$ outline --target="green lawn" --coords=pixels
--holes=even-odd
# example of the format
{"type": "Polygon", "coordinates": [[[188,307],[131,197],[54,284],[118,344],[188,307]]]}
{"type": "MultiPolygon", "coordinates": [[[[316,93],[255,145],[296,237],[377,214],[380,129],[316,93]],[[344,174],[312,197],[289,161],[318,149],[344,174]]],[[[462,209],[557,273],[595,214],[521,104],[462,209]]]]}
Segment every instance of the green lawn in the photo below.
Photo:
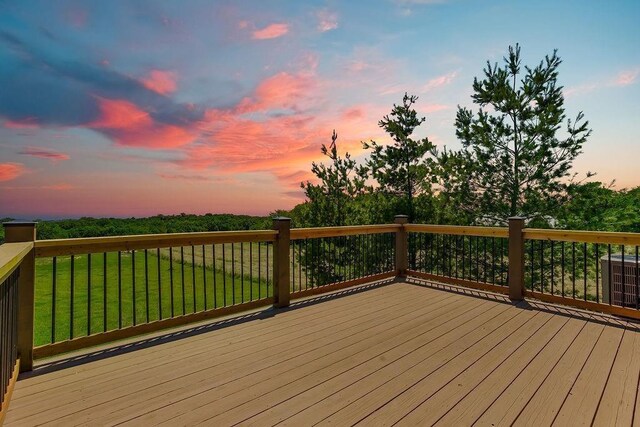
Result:
{"type": "MultiPolygon", "coordinates": [[[[135,260],[131,252],[122,252],[118,269],[118,253],[107,253],[106,258],[106,281],[104,267],[105,259],[103,254],[91,254],[91,268],[89,273],[87,255],[74,256],[73,268],[73,299],[72,303],[71,256],[57,257],[55,265],[55,342],[86,335],[133,325],[135,311],[135,323],[140,324],[159,319],[159,312],[165,318],[204,310],[206,293],[206,308],[222,307],[266,297],[272,293],[270,282],[267,289],[267,262],[261,262],[261,278],[257,278],[258,270],[244,267],[237,258],[234,277],[227,259],[224,275],[221,262],[217,263],[215,272],[211,265],[202,265],[202,257],[192,264],[191,248],[185,248],[184,263],[181,263],[180,248],[174,248],[172,263],[166,250],[158,258],[156,250],[148,251],[145,265],[145,251],[135,251],[135,260]],[[173,264],[173,293],[171,282],[171,268],[173,264]],[[105,298],[106,302],[106,324],[105,319],[105,298]]],[[[35,346],[52,343],[53,305],[53,272],[54,264],[52,258],[43,258],[36,261],[35,332],[35,346]]],[[[252,261],[257,264],[257,258],[252,261]]]]}

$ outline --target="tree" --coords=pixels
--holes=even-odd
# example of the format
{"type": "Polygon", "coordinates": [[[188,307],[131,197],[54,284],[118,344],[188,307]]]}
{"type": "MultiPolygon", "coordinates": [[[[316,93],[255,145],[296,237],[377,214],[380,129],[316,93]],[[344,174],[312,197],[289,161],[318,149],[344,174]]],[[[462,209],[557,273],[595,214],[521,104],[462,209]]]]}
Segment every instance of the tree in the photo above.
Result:
{"type": "Polygon", "coordinates": [[[629,190],[625,189],[617,191],[613,188],[614,183],[606,184],[600,182],[572,183],[568,189],[568,200],[559,211],[557,218],[560,227],[569,229],[624,232],[640,232],[640,186],[629,190]]]}
{"type": "Polygon", "coordinates": [[[431,188],[430,172],[434,163],[433,159],[425,156],[430,153],[435,154],[435,148],[428,138],[412,139],[413,132],[427,119],[423,117],[419,118],[413,106],[419,97],[404,94],[402,105],[394,105],[390,115],[386,115],[378,124],[391,136],[393,143],[389,145],[381,145],[374,141],[363,142],[363,148],[371,150],[370,157],[366,163],[378,185],[379,190],[389,195],[399,197],[404,201],[404,208],[412,221],[416,219],[415,198],[421,195],[430,194],[431,188]]]}
{"type": "Polygon", "coordinates": [[[483,80],[474,79],[472,100],[481,107],[476,114],[466,108],[458,107],[456,119],[456,135],[464,147],[459,151],[444,151],[439,157],[442,175],[442,190],[450,194],[457,207],[470,213],[476,222],[504,223],[509,216],[523,216],[528,219],[540,219],[553,214],[561,203],[565,194],[573,161],[581,152],[583,146],[591,132],[581,111],[574,120],[566,120],[566,135],[559,137],[559,131],[566,119],[562,86],[557,85],[558,68],[562,62],[555,50],[534,68],[525,67],[520,82],[521,68],[520,46],[516,44],[515,48],[510,46],[502,68],[487,62],[483,80]]]}
{"type": "MultiPolygon", "coordinates": [[[[356,209],[356,196],[364,194],[367,171],[365,167],[357,165],[348,152],[342,158],[338,153],[337,141],[338,137],[334,129],[329,147],[323,144],[320,152],[331,160],[328,165],[312,162],[312,171],[319,181],[318,185],[308,181],[301,184],[307,198],[303,208],[295,208],[303,218],[302,223],[308,226],[338,226],[356,224],[360,221],[355,217],[356,209]]],[[[346,274],[354,268],[366,268],[362,265],[355,265],[362,248],[353,236],[347,236],[343,239],[327,238],[312,239],[309,243],[298,247],[296,254],[298,261],[303,267],[312,287],[346,280],[346,274]],[[331,252],[335,253],[335,259],[330,263],[325,255],[331,252]]]]}
{"type": "Polygon", "coordinates": [[[332,162],[328,165],[312,162],[312,172],[319,180],[319,184],[313,184],[309,181],[300,183],[308,200],[309,208],[305,210],[306,220],[307,225],[316,226],[337,226],[344,225],[353,221],[352,211],[354,197],[360,194],[364,191],[367,174],[366,168],[357,165],[348,152],[342,158],[338,154],[337,141],[338,137],[334,129],[332,136],[332,140],[328,148],[324,143],[321,148],[322,154],[332,162]]]}

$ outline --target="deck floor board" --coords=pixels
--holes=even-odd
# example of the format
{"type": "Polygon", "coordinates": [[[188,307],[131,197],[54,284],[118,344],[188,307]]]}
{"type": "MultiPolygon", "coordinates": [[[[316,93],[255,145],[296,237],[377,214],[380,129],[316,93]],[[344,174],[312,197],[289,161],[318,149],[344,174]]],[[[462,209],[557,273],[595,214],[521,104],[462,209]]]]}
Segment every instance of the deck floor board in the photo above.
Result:
{"type": "Polygon", "coordinates": [[[17,383],[5,425],[190,425],[201,423],[212,425],[361,425],[531,425],[631,425],[638,422],[638,388],[640,373],[640,332],[637,324],[544,304],[512,303],[504,297],[482,292],[466,292],[420,284],[399,282],[358,292],[344,292],[332,297],[321,296],[317,303],[295,304],[293,309],[228,324],[110,356],[92,358],[21,378],[17,383]]]}

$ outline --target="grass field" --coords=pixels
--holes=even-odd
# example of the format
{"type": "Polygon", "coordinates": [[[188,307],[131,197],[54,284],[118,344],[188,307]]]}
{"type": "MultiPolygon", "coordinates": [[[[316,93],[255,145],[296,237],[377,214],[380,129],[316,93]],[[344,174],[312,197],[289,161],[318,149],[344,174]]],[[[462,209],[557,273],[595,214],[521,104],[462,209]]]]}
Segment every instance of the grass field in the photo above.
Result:
{"type": "MultiPolygon", "coordinates": [[[[253,257],[253,269],[249,264],[249,244],[244,244],[242,257],[239,252],[240,248],[236,243],[234,250],[234,268],[231,264],[231,246],[226,244],[225,262],[223,264],[221,245],[216,245],[216,267],[214,271],[211,247],[194,251],[192,258],[191,248],[185,248],[182,255],[179,247],[172,250],[172,262],[169,258],[169,250],[161,250],[159,258],[156,249],[147,252],[145,261],[145,251],[122,252],[118,261],[118,253],[98,254],[91,255],[91,270],[88,269],[89,255],[78,255],[73,258],[73,282],[71,256],[57,257],[55,264],[55,302],[53,296],[54,289],[53,276],[54,265],[52,257],[36,260],[35,346],[133,325],[138,324],[163,318],[196,312],[258,299],[271,295],[271,277],[267,285],[267,274],[271,274],[271,266],[266,263],[266,251],[263,245],[259,271],[257,255],[253,257]],[[55,331],[51,330],[55,321],[55,331]]],[[[258,250],[256,245],[251,250],[258,250]]]]}

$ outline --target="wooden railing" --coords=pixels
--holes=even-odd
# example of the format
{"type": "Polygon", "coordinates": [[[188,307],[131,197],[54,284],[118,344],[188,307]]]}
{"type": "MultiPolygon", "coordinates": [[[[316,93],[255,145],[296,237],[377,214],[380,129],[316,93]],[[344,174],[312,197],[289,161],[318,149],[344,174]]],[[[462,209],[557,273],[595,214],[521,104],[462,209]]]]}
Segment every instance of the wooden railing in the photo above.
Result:
{"type": "Polygon", "coordinates": [[[525,295],[545,301],[570,305],[581,308],[609,313],[627,317],[640,318],[640,233],[629,233],[528,229],[524,229],[522,234],[525,263],[524,269],[525,295]]]}
{"type": "Polygon", "coordinates": [[[0,426],[4,420],[14,385],[21,370],[30,370],[33,344],[33,322],[28,320],[33,314],[33,305],[25,304],[23,308],[18,307],[20,302],[33,300],[32,292],[33,288],[34,251],[33,242],[35,235],[28,235],[29,226],[23,227],[23,223],[13,223],[5,227],[6,243],[0,247],[0,426]]]}
{"type": "MultiPolygon", "coordinates": [[[[508,227],[470,227],[408,224],[406,217],[398,216],[394,224],[342,227],[291,229],[289,218],[275,218],[273,230],[169,234],[36,241],[34,224],[20,223],[6,226],[7,241],[14,242],[1,246],[2,254],[13,253],[15,257],[0,259],[0,271],[4,279],[20,265],[17,352],[21,370],[30,370],[33,358],[40,358],[171,327],[261,307],[287,307],[291,299],[396,276],[412,276],[434,281],[507,294],[514,300],[530,297],[640,319],[637,267],[631,275],[616,276],[619,263],[623,270],[638,261],[639,234],[525,229],[523,219],[511,218],[508,227]],[[621,279],[624,285],[619,292],[615,286],[621,279]],[[616,262],[616,251],[626,253],[616,262]],[[608,269],[602,274],[605,260],[608,269]]],[[[14,336],[3,330],[1,337],[14,336]]]]}
{"type": "Polygon", "coordinates": [[[404,227],[408,233],[409,275],[445,283],[508,294],[508,228],[488,227],[470,227],[409,224],[404,227]]]}

